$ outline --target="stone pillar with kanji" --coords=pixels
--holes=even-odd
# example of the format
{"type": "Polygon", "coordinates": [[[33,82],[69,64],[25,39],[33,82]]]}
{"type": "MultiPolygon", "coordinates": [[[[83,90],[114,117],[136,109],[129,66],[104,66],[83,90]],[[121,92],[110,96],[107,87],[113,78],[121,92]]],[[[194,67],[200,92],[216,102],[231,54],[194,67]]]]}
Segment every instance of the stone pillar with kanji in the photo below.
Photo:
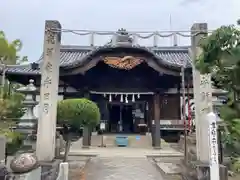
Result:
{"type": "MultiPolygon", "coordinates": [[[[208,124],[206,121],[206,114],[213,111],[212,110],[212,88],[211,75],[209,74],[200,74],[200,73],[193,65],[193,82],[194,92],[195,110],[196,132],[197,154],[197,159],[203,162],[208,162],[209,160],[209,155],[208,151],[209,147],[208,143],[206,143],[206,139],[208,139],[208,124]]],[[[191,31],[192,38],[191,39],[191,48],[192,60],[194,61],[198,58],[202,51],[199,45],[201,39],[207,36],[207,24],[205,23],[197,23],[192,26],[191,31]]]]}
{"type": "Polygon", "coordinates": [[[61,24],[57,21],[51,21],[47,20],[45,23],[44,39],[43,54],[43,60],[41,66],[41,75],[40,98],[40,110],[39,115],[37,136],[36,153],[37,157],[39,161],[52,161],[55,156],[55,144],[57,112],[58,89],[59,81],[59,72],[60,56],[61,34],[61,24]]]}

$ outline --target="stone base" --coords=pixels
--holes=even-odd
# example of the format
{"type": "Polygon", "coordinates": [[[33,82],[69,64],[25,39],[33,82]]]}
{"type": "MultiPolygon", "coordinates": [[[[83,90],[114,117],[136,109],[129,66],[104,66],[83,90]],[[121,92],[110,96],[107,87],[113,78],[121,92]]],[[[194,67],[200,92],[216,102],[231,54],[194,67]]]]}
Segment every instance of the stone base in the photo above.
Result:
{"type": "Polygon", "coordinates": [[[40,165],[42,169],[41,170],[42,172],[41,173],[42,179],[56,179],[58,173],[59,165],[61,162],[61,160],[53,159],[55,160],[48,162],[50,161],[43,161],[39,162],[40,165]]]}
{"type": "Polygon", "coordinates": [[[162,149],[161,146],[154,146],[153,149],[158,150],[162,149]]]}
{"type": "Polygon", "coordinates": [[[5,179],[10,175],[10,171],[9,173],[7,166],[3,165],[5,164],[0,164],[0,179],[5,179]]]}
{"type": "Polygon", "coordinates": [[[86,146],[84,145],[83,144],[82,149],[90,149],[90,146],[86,146]]]}
{"type": "MultiPolygon", "coordinates": [[[[184,162],[183,161],[181,165],[182,173],[182,177],[183,179],[194,180],[210,180],[210,169],[208,164],[203,163],[195,161],[196,162],[190,162],[187,164],[184,162]]],[[[228,180],[228,171],[226,167],[222,165],[220,165],[219,168],[219,174],[220,180],[228,180]]]]}
{"type": "Polygon", "coordinates": [[[41,180],[41,167],[40,167],[38,168],[37,168],[29,172],[20,174],[19,173],[15,174],[13,174],[11,175],[12,179],[27,180],[34,180],[32,179],[37,180],[41,180]]]}
{"type": "MultiPolygon", "coordinates": [[[[190,146],[196,146],[196,138],[195,134],[192,134],[186,137],[187,139],[187,145],[190,146]]],[[[185,139],[184,141],[184,135],[182,135],[181,134],[180,139],[178,143],[180,149],[183,150],[184,150],[184,145],[185,141],[184,143],[185,139]]]]}

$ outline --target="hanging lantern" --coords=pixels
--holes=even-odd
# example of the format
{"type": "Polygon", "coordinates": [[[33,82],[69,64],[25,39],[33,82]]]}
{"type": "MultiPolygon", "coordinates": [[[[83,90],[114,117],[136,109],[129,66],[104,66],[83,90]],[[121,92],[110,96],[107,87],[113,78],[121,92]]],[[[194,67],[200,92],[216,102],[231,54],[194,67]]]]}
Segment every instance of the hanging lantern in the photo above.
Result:
{"type": "Polygon", "coordinates": [[[128,103],[128,95],[126,95],[125,98],[125,103],[128,103]]]}
{"type": "Polygon", "coordinates": [[[123,102],[123,94],[121,94],[120,101],[121,102],[123,102]]]}
{"type": "Polygon", "coordinates": [[[135,96],[136,95],[132,94],[132,102],[135,102],[135,96]]]}
{"type": "Polygon", "coordinates": [[[109,98],[109,102],[112,102],[112,95],[110,93],[109,98]]]}
{"type": "Polygon", "coordinates": [[[140,94],[137,94],[137,98],[139,99],[140,98],[140,94]]]}

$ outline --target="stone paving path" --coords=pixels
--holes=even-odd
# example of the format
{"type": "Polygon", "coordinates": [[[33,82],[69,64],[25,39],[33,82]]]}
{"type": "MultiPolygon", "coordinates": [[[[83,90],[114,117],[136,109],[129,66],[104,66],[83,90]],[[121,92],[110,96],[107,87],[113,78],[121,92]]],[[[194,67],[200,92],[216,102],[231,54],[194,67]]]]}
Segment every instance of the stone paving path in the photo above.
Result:
{"type": "Polygon", "coordinates": [[[154,165],[146,158],[142,157],[137,158],[123,157],[95,157],[89,161],[84,170],[84,176],[81,180],[141,180],[139,179],[146,180],[163,180],[163,178],[160,173],[154,165]]]}

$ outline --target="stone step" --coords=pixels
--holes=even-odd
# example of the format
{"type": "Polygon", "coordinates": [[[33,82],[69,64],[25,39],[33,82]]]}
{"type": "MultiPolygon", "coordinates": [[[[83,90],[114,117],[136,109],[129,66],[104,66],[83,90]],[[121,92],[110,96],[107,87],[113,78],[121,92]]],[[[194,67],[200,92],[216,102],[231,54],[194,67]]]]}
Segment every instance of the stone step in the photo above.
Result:
{"type": "MultiPolygon", "coordinates": [[[[129,143],[129,147],[141,147],[145,148],[147,147],[151,147],[151,137],[148,135],[144,136],[136,135],[128,135],[129,143]]],[[[116,147],[116,142],[115,144],[116,136],[118,135],[104,135],[103,138],[104,145],[106,145],[108,147],[116,147]]],[[[102,136],[100,135],[92,135],[91,142],[91,146],[96,147],[100,145],[101,145],[102,141],[102,136]]]]}
{"type": "MultiPolygon", "coordinates": [[[[146,134],[148,135],[127,135],[128,139],[129,139],[129,143],[128,147],[137,148],[151,148],[152,146],[152,139],[150,134],[146,134]]],[[[104,135],[103,138],[103,144],[107,146],[108,147],[116,147],[116,142],[115,144],[116,136],[118,136],[119,135],[114,134],[116,135],[104,135]]],[[[91,146],[94,147],[98,147],[101,145],[102,141],[102,135],[92,135],[91,140],[91,146]]],[[[161,140],[161,146],[167,148],[165,147],[170,147],[170,144],[166,142],[162,139],[161,140]]]]}
{"type": "MultiPolygon", "coordinates": [[[[151,135],[147,134],[148,135],[128,135],[129,141],[129,146],[127,147],[138,148],[152,148],[152,140],[151,135]]],[[[107,147],[116,147],[115,139],[117,135],[104,135],[103,138],[103,144],[107,147]]],[[[91,147],[97,147],[101,146],[102,141],[102,137],[101,135],[93,134],[91,138],[91,147]]],[[[71,144],[73,149],[77,149],[82,147],[82,138],[79,139],[79,140],[71,144]]],[[[172,144],[166,142],[165,140],[161,139],[161,147],[164,148],[170,148],[172,144]]]]}
{"type": "Polygon", "coordinates": [[[99,135],[95,134],[97,135],[92,135],[91,138],[91,146],[96,147],[100,146],[101,145],[102,137],[103,136],[99,135]]]}
{"type": "Polygon", "coordinates": [[[150,135],[141,135],[137,136],[129,136],[129,145],[130,147],[139,148],[150,148],[152,146],[152,142],[151,137],[150,135]]]}
{"type": "MultiPolygon", "coordinates": [[[[129,147],[142,148],[150,148],[152,143],[151,140],[151,136],[149,135],[128,135],[129,145],[128,145],[129,147]]],[[[106,145],[108,147],[116,147],[116,142],[115,144],[116,136],[118,135],[104,135],[103,138],[104,145],[106,145]]],[[[91,146],[96,147],[101,145],[102,140],[102,136],[100,135],[93,135],[91,139],[91,146]]]]}

